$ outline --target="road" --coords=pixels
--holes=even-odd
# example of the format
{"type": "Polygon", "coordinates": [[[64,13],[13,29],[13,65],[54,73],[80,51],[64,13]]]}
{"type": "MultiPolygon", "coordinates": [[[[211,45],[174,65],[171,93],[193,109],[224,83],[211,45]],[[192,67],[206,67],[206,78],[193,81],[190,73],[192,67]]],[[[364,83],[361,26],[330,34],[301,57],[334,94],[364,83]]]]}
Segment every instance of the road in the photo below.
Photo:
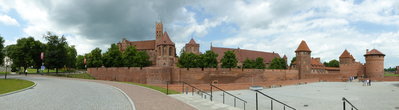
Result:
{"type": "Polygon", "coordinates": [[[130,110],[134,109],[128,98],[120,91],[114,87],[109,85],[99,83],[84,81],[73,80],[69,80],[64,78],[50,77],[39,77],[11,76],[9,77],[29,80],[35,82],[37,85],[33,88],[28,90],[13,94],[0,97],[0,110],[130,110]]]}

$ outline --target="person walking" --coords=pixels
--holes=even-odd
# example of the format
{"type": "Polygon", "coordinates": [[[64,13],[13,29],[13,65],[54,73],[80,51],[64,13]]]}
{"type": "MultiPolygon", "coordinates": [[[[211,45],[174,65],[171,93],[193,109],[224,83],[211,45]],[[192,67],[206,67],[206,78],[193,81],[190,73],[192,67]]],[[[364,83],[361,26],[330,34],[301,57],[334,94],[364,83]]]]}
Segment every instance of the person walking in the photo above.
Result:
{"type": "Polygon", "coordinates": [[[369,86],[371,86],[371,78],[368,83],[369,86]]]}

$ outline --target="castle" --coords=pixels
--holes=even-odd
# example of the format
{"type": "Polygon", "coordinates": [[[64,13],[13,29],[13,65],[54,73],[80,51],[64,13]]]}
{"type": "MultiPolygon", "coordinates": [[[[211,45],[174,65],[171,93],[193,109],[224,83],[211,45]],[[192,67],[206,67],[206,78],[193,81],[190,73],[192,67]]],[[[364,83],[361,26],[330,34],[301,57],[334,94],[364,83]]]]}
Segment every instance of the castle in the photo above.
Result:
{"type": "MultiPolygon", "coordinates": [[[[315,58],[311,57],[311,52],[312,52],[305,41],[301,41],[298,47],[295,51],[296,55],[296,60],[291,64],[290,69],[298,70],[299,73],[298,78],[301,79],[305,79],[307,74],[332,74],[336,73],[341,75],[345,77],[356,76],[362,76],[372,78],[382,78],[384,75],[384,54],[374,48],[370,51],[367,49],[364,55],[366,62],[363,64],[356,61],[349,51],[345,49],[339,57],[339,67],[326,67],[320,62],[320,58],[315,58]]],[[[138,51],[143,51],[147,52],[150,57],[149,59],[152,63],[153,66],[162,67],[172,67],[176,66],[177,60],[175,44],[170,38],[167,32],[163,32],[163,24],[157,21],[155,32],[155,40],[139,41],[129,41],[125,39],[116,44],[120,47],[120,51],[124,51],[128,46],[135,46],[138,51]]],[[[281,58],[279,54],[274,52],[266,52],[242,49],[238,48],[231,48],[213,47],[211,44],[210,50],[217,54],[218,54],[217,60],[219,61],[219,65],[221,65],[220,61],[224,55],[224,52],[229,51],[233,51],[236,55],[238,62],[238,66],[242,67],[243,62],[247,59],[255,60],[256,58],[260,57],[264,59],[264,63],[265,63],[267,67],[274,58],[281,58]]],[[[198,55],[202,53],[199,51],[200,45],[193,39],[192,39],[184,46],[183,51],[196,54],[198,55]]],[[[287,62],[287,57],[284,55],[284,58],[287,62]]]]}
{"type": "Polygon", "coordinates": [[[124,51],[128,46],[135,46],[135,48],[139,51],[146,51],[150,58],[149,59],[152,63],[152,65],[161,66],[159,67],[168,66],[174,66],[177,58],[176,57],[176,51],[175,44],[170,38],[168,34],[168,33],[163,31],[163,24],[159,22],[157,22],[155,31],[156,35],[156,39],[154,40],[140,41],[129,41],[125,39],[118,43],[117,44],[120,50],[120,51],[124,51]]]}
{"type": "Polygon", "coordinates": [[[376,49],[373,49],[370,51],[367,49],[365,54],[364,55],[366,63],[364,64],[355,61],[354,57],[350,54],[348,50],[344,50],[342,54],[339,57],[339,68],[330,67],[326,67],[320,62],[320,58],[312,58],[311,56],[311,52],[312,52],[305,41],[302,41],[298,47],[295,52],[296,54],[296,60],[294,63],[291,67],[293,69],[297,69],[299,72],[299,79],[303,79],[306,78],[306,74],[321,74],[338,73],[345,77],[354,76],[363,76],[369,78],[380,78],[384,77],[384,58],[385,54],[382,53],[376,49]]]}

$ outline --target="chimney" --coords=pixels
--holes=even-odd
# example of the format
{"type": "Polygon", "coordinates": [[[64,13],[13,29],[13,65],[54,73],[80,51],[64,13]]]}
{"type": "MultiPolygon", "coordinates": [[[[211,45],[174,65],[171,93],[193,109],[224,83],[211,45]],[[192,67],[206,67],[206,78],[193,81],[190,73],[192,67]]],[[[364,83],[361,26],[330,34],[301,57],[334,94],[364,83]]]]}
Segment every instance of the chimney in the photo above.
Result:
{"type": "Polygon", "coordinates": [[[366,49],[366,54],[369,53],[369,49],[366,49]]]}

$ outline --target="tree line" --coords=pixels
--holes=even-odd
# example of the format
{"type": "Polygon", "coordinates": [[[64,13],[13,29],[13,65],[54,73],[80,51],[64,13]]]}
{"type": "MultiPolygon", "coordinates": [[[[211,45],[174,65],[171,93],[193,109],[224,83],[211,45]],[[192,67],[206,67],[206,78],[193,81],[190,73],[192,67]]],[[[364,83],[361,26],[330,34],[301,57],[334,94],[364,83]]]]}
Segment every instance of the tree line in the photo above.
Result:
{"type": "Polygon", "coordinates": [[[23,68],[22,72],[26,74],[26,70],[30,67],[34,68],[38,72],[42,65],[49,69],[55,69],[58,74],[58,69],[63,68],[74,68],[75,66],[76,57],[77,53],[75,48],[73,45],[69,46],[64,36],[60,37],[49,32],[43,36],[47,43],[43,43],[38,40],[36,40],[32,37],[27,37],[18,39],[16,44],[9,45],[5,47],[1,53],[10,58],[12,62],[11,69],[12,67],[12,71],[21,71],[20,68],[23,68]],[[44,59],[41,58],[41,53],[44,53],[44,59]]]}
{"type": "MultiPolygon", "coordinates": [[[[218,63],[217,59],[218,55],[212,51],[208,50],[203,54],[197,55],[193,53],[188,53],[183,51],[180,55],[179,60],[177,65],[181,68],[185,68],[189,69],[190,68],[216,68],[218,67],[218,63]]],[[[267,69],[265,68],[272,69],[287,69],[287,62],[282,58],[277,58],[277,57],[272,60],[268,68],[261,57],[259,57],[254,60],[248,59],[247,59],[243,62],[242,67],[243,68],[254,69],[267,69]]],[[[224,55],[220,61],[221,63],[220,67],[225,68],[241,68],[240,66],[237,66],[238,61],[233,51],[228,51],[224,52],[224,55]]]]}
{"type": "Polygon", "coordinates": [[[86,61],[87,67],[103,67],[101,66],[108,67],[138,67],[142,68],[143,67],[149,66],[151,65],[151,61],[149,61],[149,57],[147,53],[144,51],[139,51],[133,46],[129,46],[122,52],[120,51],[118,46],[115,44],[111,44],[111,46],[105,53],[101,54],[101,49],[97,48],[93,49],[90,53],[84,55],[79,55],[77,58],[77,68],[81,69],[85,68],[85,64],[83,64],[84,60],[86,57],[86,61]]]}

